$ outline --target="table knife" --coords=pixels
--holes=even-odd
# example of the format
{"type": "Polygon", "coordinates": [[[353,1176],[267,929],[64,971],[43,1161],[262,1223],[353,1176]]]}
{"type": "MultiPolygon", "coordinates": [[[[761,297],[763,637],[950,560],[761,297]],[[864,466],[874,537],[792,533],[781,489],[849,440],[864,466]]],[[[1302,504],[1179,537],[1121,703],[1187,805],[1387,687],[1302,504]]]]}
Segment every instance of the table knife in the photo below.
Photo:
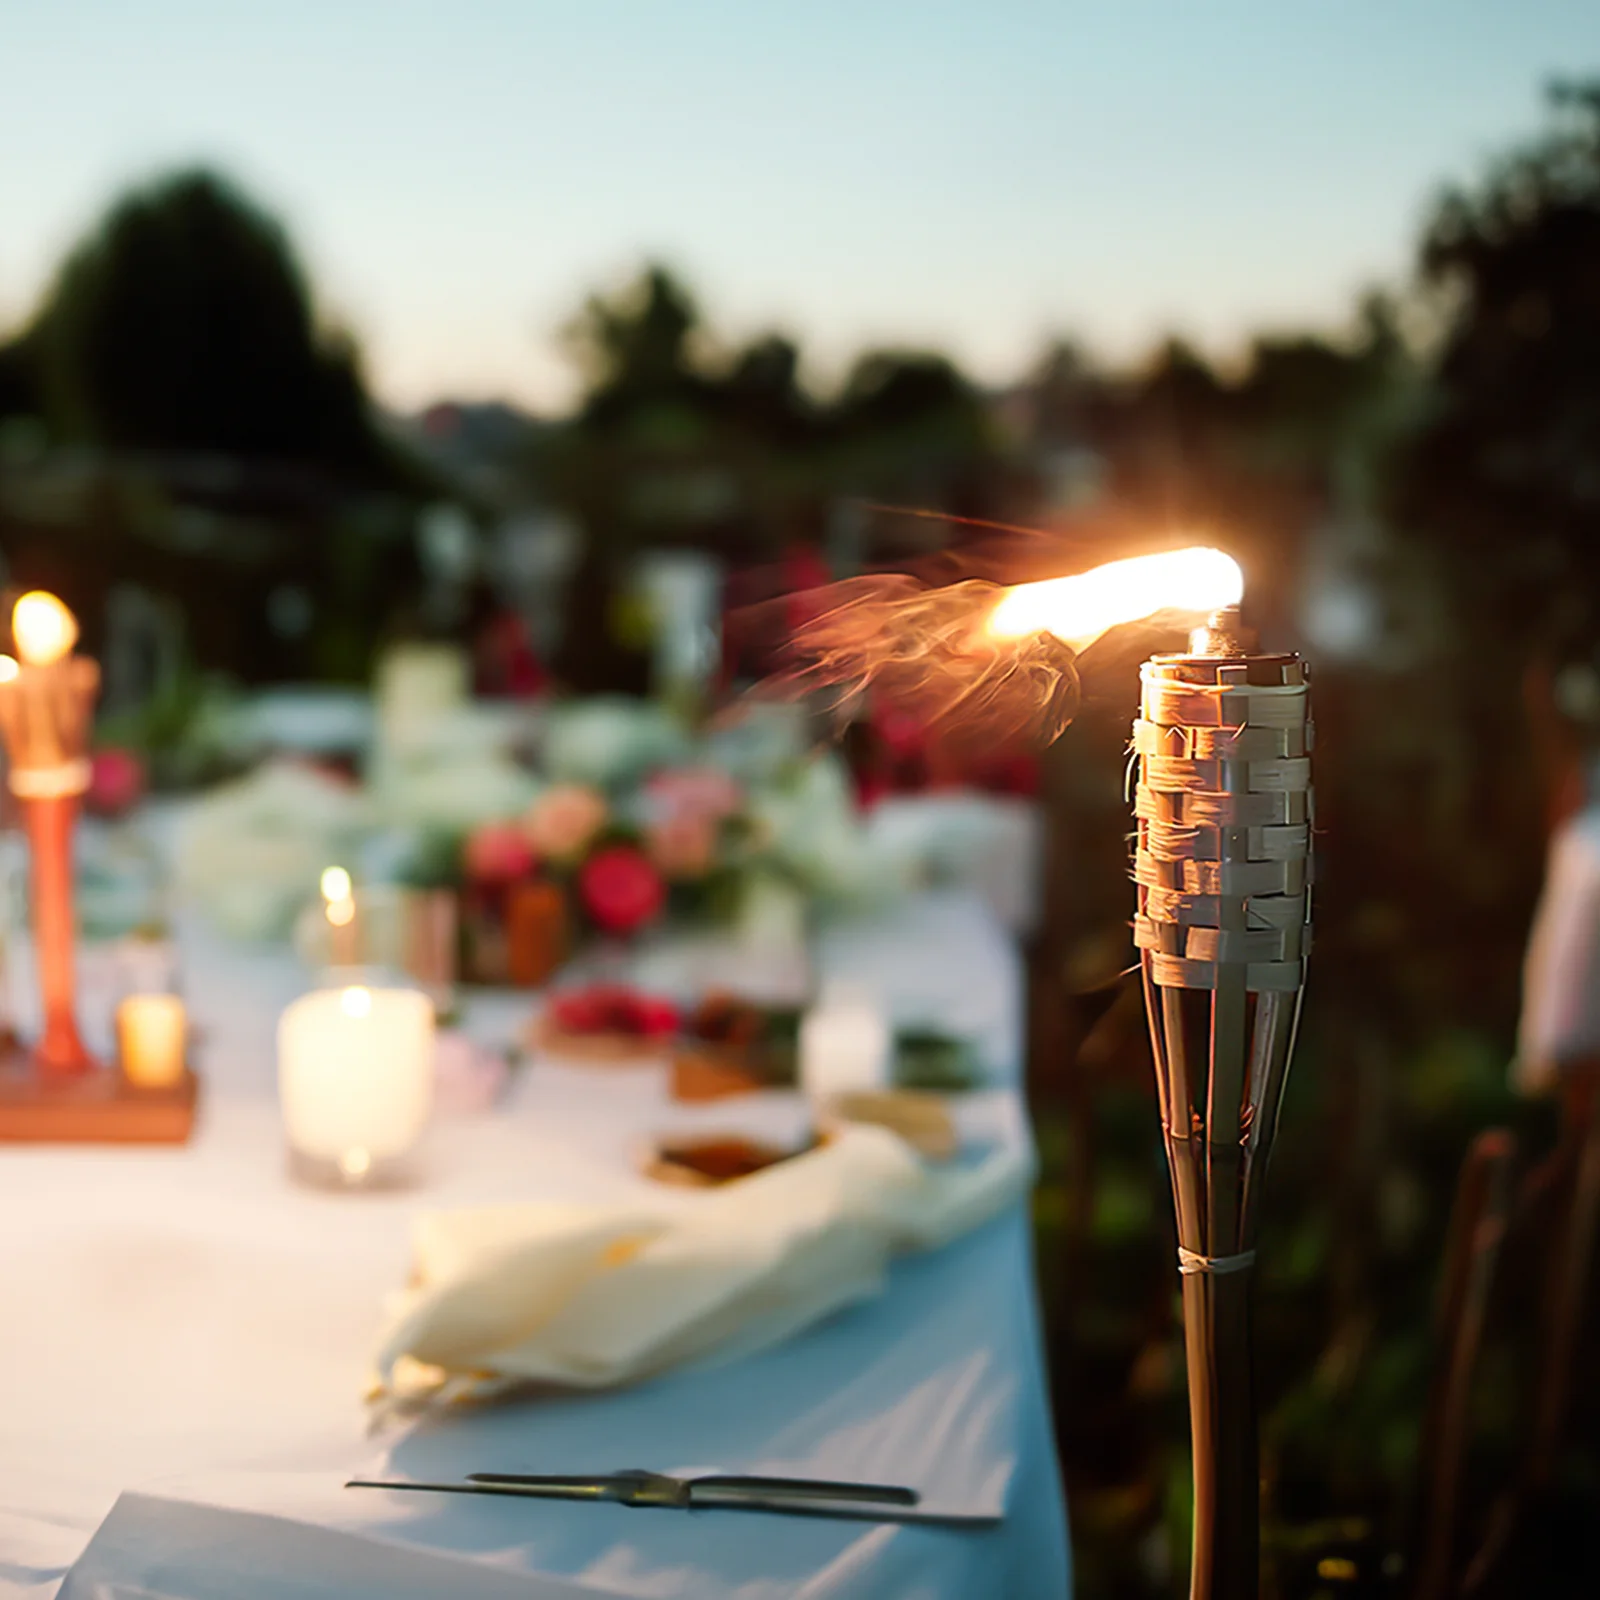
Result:
{"type": "Polygon", "coordinates": [[[877,1521],[978,1527],[992,1525],[1001,1519],[995,1515],[931,1512],[918,1509],[918,1492],[904,1487],[831,1481],[736,1475],[714,1475],[685,1479],[640,1470],[598,1475],[534,1475],[478,1472],[459,1482],[351,1480],[346,1487],[615,1503],[634,1508],[649,1507],[688,1510],[741,1510],[877,1521]]]}

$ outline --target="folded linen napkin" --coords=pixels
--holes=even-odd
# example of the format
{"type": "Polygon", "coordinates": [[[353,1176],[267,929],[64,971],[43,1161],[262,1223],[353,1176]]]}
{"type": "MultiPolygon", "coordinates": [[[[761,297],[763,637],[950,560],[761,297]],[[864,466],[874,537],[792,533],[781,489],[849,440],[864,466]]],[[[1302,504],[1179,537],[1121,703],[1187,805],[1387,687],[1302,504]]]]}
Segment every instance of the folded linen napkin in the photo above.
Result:
{"type": "Polygon", "coordinates": [[[835,1309],[878,1292],[894,1253],[940,1246],[995,1216],[1024,1193],[1031,1178],[1031,1156],[1017,1144],[1001,1144],[974,1163],[926,1165],[898,1136],[880,1127],[852,1126],[812,1151],[717,1189],[688,1196],[672,1207],[529,1204],[431,1214],[417,1224],[413,1278],[394,1303],[392,1324],[378,1354],[376,1398],[458,1397],[527,1381],[585,1388],[622,1384],[692,1361],[730,1358],[779,1342],[835,1309]]]}

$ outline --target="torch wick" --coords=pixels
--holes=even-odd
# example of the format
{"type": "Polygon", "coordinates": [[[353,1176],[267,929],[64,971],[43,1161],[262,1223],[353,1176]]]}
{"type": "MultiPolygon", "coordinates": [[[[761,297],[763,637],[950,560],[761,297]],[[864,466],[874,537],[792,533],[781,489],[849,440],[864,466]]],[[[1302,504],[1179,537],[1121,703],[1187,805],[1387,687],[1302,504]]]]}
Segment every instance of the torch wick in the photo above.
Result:
{"type": "Polygon", "coordinates": [[[1258,634],[1244,624],[1239,605],[1229,605],[1212,612],[1205,625],[1193,631],[1190,637],[1190,652],[1195,655],[1236,657],[1253,653],[1258,649],[1258,634]]]}

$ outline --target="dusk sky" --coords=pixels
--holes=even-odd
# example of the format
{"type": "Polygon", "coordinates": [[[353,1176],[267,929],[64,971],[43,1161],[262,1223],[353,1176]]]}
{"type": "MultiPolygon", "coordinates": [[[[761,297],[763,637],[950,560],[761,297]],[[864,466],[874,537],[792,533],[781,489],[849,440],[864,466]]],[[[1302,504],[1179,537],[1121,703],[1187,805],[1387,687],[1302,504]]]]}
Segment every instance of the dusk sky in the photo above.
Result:
{"type": "Polygon", "coordinates": [[[0,0],[0,331],[27,317],[61,254],[121,184],[174,165],[205,160],[234,175],[288,224],[329,314],[355,330],[379,396],[404,407],[437,397],[503,395],[548,408],[571,393],[555,331],[593,287],[612,285],[647,256],[675,264],[729,338],[779,326],[801,339],[821,382],[865,343],[940,344],[988,380],[1016,374],[1056,330],[1120,360],[1172,328],[1225,356],[1249,328],[1341,321],[1361,286],[1405,273],[1419,221],[1441,181],[1472,176],[1488,155],[1539,127],[1544,82],[1600,71],[1600,23],[1592,0],[1471,0],[1054,4],[1007,0],[809,0],[805,3],[487,0],[276,0],[260,7],[191,0],[0,0]]]}

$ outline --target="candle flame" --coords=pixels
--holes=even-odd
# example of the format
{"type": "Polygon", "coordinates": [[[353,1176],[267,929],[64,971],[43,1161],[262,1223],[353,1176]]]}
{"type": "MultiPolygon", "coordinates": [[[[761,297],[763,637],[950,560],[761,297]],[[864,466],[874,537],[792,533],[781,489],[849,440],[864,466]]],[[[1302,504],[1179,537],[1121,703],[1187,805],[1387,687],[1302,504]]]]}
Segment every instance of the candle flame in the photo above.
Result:
{"type": "Polygon", "coordinates": [[[1080,651],[1112,627],[1172,610],[1203,615],[1240,601],[1244,579],[1237,563],[1222,551],[1202,546],[1111,562],[1077,575],[1019,585],[1005,592],[989,617],[989,630],[996,638],[1013,639],[1047,631],[1080,651]]]}
{"type": "Polygon", "coordinates": [[[325,910],[326,919],[333,927],[345,927],[354,922],[356,911],[354,899],[348,898],[328,900],[325,910]]]}
{"type": "Polygon", "coordinates": [[[12,656],[0,654],[0,683],[10,682],[18,677],[20,670],[18,662],[12,656]]]}
{"type": "Polygon", "coordinates": [[[46,666],[59,660],[70,653],[78,637],[78,626],[73,614],[57,597],[44,591],[28,591],[17,600],[12,613],[12,627],[19,655],[23,663],[32,666],[46,666]]]}
{"type": "Polygon", "coordinates": [[[372,997],[370,991],[363,987],[352,987],[344,990],[340,998],[340,1007],[344,1014],[353,1018],[361,1018],[370,1014],[372,1007],[372,997]]]}
{"type": "Polygon", "coordinates": [[[328,866],[321,874],[320,889],[324,899],[330,902],[350,899],[352,890],[352,881],[349,872],[341,866],[328,866]]]}

